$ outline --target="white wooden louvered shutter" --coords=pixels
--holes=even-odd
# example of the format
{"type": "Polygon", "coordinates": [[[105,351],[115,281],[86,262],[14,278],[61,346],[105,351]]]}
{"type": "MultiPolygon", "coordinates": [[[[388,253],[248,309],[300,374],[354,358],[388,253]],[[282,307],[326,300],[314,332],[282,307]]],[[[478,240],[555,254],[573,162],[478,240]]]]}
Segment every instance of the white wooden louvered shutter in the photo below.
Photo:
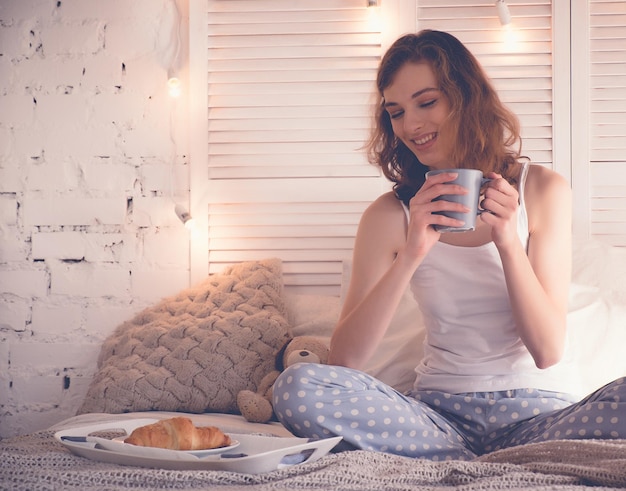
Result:
{"type": "Polygon", "coordinates": [[[418,29],[430,28],[449,32],[461,40],[479,60],[492,80],[504,103],[518,115],[522,128],[522,153],[530,158],[532,162],[554,168],[552,91],[553,83],[552,60],[552,6],[550,0],[527,2],[507,0],[513,20],[513,27],[510,31],[501,26],[493,0],[418,0],[418,29]]]}
{"type": "Polygon", "coordinates": [[[350,256],[358,222],[365,207],[387,188],[376,168],[367,163],[363,148],[371,123],[370,105],[376,70],[381,54],[381,35],[375,9],[368,9],[364,0],[207,0],[206,20],[208,25],[208,140],[207,183],[202,191],[208,204],[208,272],[214,272],[233,262],[270,257],[282,258],[286,286],[293,291],[313,293],[339,293],[342,259],[350,256]]]}
{"type": "Polygon", "coordinates": [[[591,184],[591,235],[613,245],[626,246],[626,3],[622,0],[590,0],[588,5],[589,51],[589,90],[588,117],[579,119],[575,124],[585,121],[589,121],[589,158],[590,162],[589,173],[591,184]]]}

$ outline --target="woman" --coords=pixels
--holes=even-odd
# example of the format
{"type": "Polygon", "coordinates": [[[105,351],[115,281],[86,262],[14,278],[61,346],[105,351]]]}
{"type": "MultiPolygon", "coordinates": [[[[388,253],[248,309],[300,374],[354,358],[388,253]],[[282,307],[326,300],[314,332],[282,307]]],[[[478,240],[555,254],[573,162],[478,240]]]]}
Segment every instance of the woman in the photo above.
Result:
{"type": "Polygon", "coordinates": [[[377,76],[378,96],[376,124],[369,146],[371,159],[394,184],[393,191],[378,198],[363,214],[356,237],[351,281],[338,324],[332,337],[329,365],[298,365],[283,372],[274,388],[274,407],[281,422],[296,435],[314,437],[343,436],[342,448],[361,448],[434,459],[468,459],[492,450],[522,443],[561,438],[626,438],[626,426],[620,419],[620,394],[626,402],[626,387],[618,380],[580,402],[567,394],[560,362],[566,342],[566,320],[571,258],[571,194],[567,182],[555,172],[529,163],[519,154],[520,140],[518,119],[504,107],[476,59],[453,35],[427,30],[397,39],[383,58],[377,76]],[[405,396],[361,371],[382,339],[406,287],[410,286],[422,311],[427,332],[424,358],[418,367],[414,389],[405,396]],[[451,183],[457,168],[479,169],[491,180],[485,187],[480,206],[488,212],[481,214],[473,231],[461,233],[439,233],[434,226],[462,226],[462,222],[436,212],[466,211],[460,203],[434,199],[444,194],[463,194],[467,190],[451,183]],[[453,169],[426,179],[425,172],[436,169],[453,169]]]}

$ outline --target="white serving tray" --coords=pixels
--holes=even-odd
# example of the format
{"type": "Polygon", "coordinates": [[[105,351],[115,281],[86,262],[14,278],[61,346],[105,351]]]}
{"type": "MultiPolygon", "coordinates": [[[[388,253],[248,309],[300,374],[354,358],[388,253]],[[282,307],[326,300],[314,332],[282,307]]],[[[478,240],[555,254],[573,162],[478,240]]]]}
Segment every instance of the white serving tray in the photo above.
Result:
{"type": "Polygon", "coordinates": [[[325,455],[340,442],[341,437],[312,441],[305,438],[289,438],[243,434],[228,434],[239,445],[225,448],[221,453],[211,452],[207,454],[136,446],[122,443],[113,439],[92,436],[92,433],[122,431],[129,435],[135,428],[159,421],[158,419],[131,419],[131,420],[102,423],[62,430],[55,433],[54,437],[74,454],[93,460],[123,465],[178,470],[220,470],[251,474],[257,474],[307,462],[312,462],[325,455]]]}

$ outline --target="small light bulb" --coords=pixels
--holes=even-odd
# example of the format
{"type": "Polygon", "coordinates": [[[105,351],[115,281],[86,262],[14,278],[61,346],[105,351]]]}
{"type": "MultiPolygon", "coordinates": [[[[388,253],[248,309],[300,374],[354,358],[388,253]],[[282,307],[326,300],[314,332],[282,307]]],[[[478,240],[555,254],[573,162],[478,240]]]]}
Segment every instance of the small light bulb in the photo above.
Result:
{"type": "Polygon", "coordinates": [[[168,79],[167,84],[169,95],[173,97],[179,97],[182,91],[180,79],[176,77],[172,77],[168,79]]]}
{"type": "Polygon", "coordinates": [[[180,220],[184,225],[186,229],[191,230],[195,227],[195,222],[188,210],[178,203],[175,207],[175,212],[180,220]]]}
{"type": "Polygon", "coordinates": [[[196,225],[196,221],[195,219],[190,217],[186,222],[185,220],[184,226],[188,231],[192,231],[194,230],[196,225]]]}

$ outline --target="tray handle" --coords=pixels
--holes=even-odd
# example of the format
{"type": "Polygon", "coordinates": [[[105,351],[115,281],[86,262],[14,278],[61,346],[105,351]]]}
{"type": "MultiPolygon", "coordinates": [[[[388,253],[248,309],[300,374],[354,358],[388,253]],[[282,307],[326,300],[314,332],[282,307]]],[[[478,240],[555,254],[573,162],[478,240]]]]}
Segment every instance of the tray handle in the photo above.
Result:
{"type": "Polygon", "coordinates": [[[295,447],[286,448],[281,454],[277,455],[276,468],[283,468],[301,464],[308,462],[314,462],[325,455],[335,446],[339,443],[341,437],[332,438],[312,441],[295,447]]]}

